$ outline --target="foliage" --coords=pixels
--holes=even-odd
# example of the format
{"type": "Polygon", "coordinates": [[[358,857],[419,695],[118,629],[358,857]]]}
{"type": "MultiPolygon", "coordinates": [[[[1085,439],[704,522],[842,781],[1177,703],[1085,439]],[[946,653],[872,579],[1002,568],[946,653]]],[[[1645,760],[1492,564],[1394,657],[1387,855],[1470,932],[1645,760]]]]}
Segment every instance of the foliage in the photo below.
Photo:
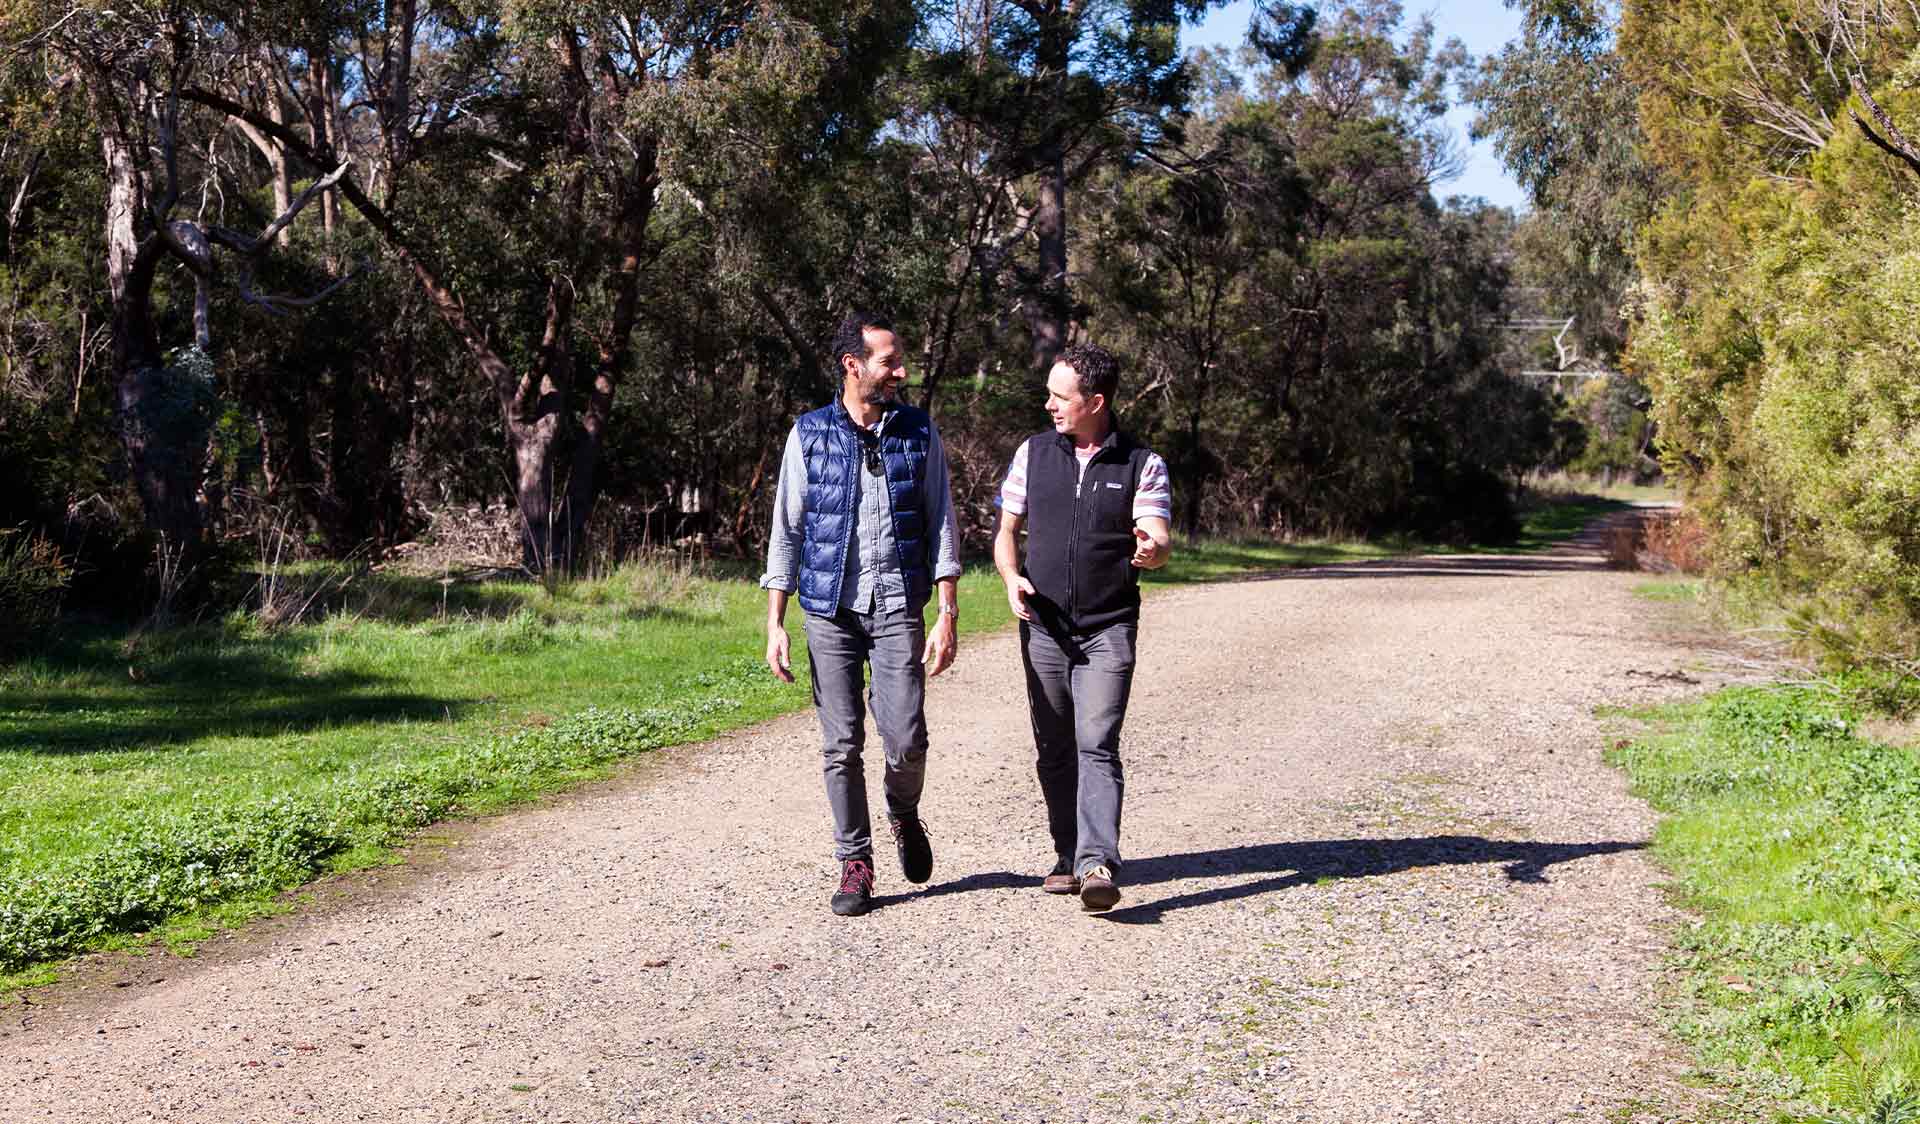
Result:
{"type": "Polygon", "coordinates": [[[913,398],[936,412],[953,459],[962,526],[977,550],[993,527],[992,495],[1013,444],[1042,423],[1035,358],[1066,338],[1100,340],[1124,354],[1124,420],[1173,460],[1178,516],[1186,533],[1410,532],[1466,540],[1510,532],[1509,494],[1524,471],[1569,460],[1583,422],[1515,379],[1499,320],[1514,307],[1513,222],[1497,210],[1435,201],[1431,187],[1455,160],[1442,120],[1465,53],[1390,0],[1258,5],[1244,62],[1182,54],[1179,31],[1206,3],[913,5],[891,0],[552,3],[236,8],[186,0],[76,9],[25,0],[1,5],[0,163],[6,234],[0,262],[0,474],[26,484],[0,497],[0,525],[35,528],[75,563],[71,606],[136,618],[152,607],[157,539],[201,538],[189,568],[223,592],[215,564],[276,533],[281,562],[390,558],[450,508],[512,506],[525,567],[579,566],[668,541],[735,556],[760,550],[784,429],[835,390],[819,346],[837,315],[854,304],[892,311],[912,350],[913,398]],[[106,239],[103,199],[144,199],[106,239]]]}
{"type": "Polygon", "coordinates": [[[1656,715],[1653,732],[1618,746],[1611,756],[1627,770],[1636,790],[1666,815],[1656,835],[1656,852],[1676,872],[1685,903],[1699,918],[1680,930],[1681,998],[1677,1028],[1707,1059],[1753,1089],[1774,1089],[1847,1122],[1881,1118],[1920,1095],[1919,946],[1911,904],[1920,889],[1920,759],[1911,751],[1865,740],[1849,689],[1814,687],[1730,688],[1702,702],[1668,707],[1656,715]]]}
{"type": "Polygon", "coordinates": [[[1628,362],[1652,390],[1662,460],[1703,516],[1722,572],[1757,570],[1797,603],[1799,632],[1842,661],[1905,660],[1920,650],[1920,457],[1911,325],[1920,295],[1915,210],[1920,179],[1867,135],[1876,107],[1896,124],[1920,109],[1904,63],[1920,30],[1900,7],[1804,1],[1790,4],[1626,4],[1619,37],[1630,78],[1640,90],[1648,150],[1679,189],[1645,226],[1638,249],[1643,276],[1628,362]]]}
{"type": "Polygon", "coordinates": [[[71,568],[54,544],[37,534],[15,530],[0,530],[0,618],[8,623],[0,638],[0,657],[9,656],[43,641],[57,619],[62,601],[72,578],[71,568]]]}
{"type": "Polygon", "coordinates": [[[1620,5],[1612,0],[1523,0],[1520,37],[1481,63],[1466,92],[1478,109],[1473,134],[1488,139],[1529,196],[1533,208],[1516,237],[1517,269],[1525,284],[1542,290],[1556,314],[1576,317],[1576,338],[1588,357],[1609,366],[1625,344],[1625,297],[1636,275],[1631,255],[1634,241],[1666,187],[1656,169],[1643,155],[1644,142],[1635,105],[1640,93],[1614,40],[1620,5]]]}
{"type": "Polygon", "coordinates": [[[1406,24],[1399,4],[1346,4],[1317,24],[1318,45],[1304,67],[1261,69],[1245,84],[1215,58],[1196,61],[1195,78],[1208,97],[1184,123],[1185,162],[1137,167],[1097,183],[1100,206],[1092,216],[1089,330],[1137,356],[1135,380],[1122,389],[1122,413],[1169,458],[1183,527],[1295,533],[1402,531],[1440,541],[1496,540],[1512,536],[1511,481],[1548,458],[1556,440],[1549,396],[1508,375],[1497,325],[1507,311],[1509,216],[1473,202],[1437,205],[1429,188],[1453,160],[1441,122],[1448,88],[1466,57],[1457,43],[1440,43],[1430,19],[1406,24]]]}

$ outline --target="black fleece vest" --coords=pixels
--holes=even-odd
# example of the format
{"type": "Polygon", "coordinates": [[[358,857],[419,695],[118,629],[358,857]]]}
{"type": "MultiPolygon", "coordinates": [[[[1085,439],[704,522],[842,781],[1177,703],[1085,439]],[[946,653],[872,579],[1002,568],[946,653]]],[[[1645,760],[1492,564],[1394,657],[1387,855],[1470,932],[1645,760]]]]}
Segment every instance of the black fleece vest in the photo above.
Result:
{"type": "Polygon", "coordinates": [[[1027,443],[1027,541],[1022,572],[1036,588],[1030,603],[1039,622],[1052,631],[1086,632],[1138,618],[1140,573],[1130,562],[1134,549],[1132,507],[1141,472],[1150,451],[1116,429],[1080,474],[1071,439],[1051,430],[1032,436],[1027,443]]]}

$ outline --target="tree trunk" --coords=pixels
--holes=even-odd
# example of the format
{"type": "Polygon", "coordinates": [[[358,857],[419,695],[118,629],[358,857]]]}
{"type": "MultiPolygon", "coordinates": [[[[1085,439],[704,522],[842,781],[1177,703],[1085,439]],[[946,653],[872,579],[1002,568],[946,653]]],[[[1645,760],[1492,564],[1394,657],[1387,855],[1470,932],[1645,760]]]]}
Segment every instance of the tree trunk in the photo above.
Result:
{"type": "Polygon", "coordinates": [[[107,276],[112,314],[111,333],[120,434],[127,463],[141,497],[148,527],[191,556],[201,545],[202,523],[197,486],[205,448],[204,404],[194,398],[190,374],[183,379],[166,369],[151,308],[153,278],[162,252],[158,235],[143,235],[145,201],[134,148],[115,127],[107,99],[96,99],[96,112],[105,123],[100,139],[107,175],[107,276]]]}
{"type": "MultiPolygon", "coordinates": [[[[1068,279],[1068,181],[1064,141],[1056,136],[1048,145],[1040,175],[1039,198],[1032,226],[1038,245],[1038,276],[1037,307],[1029,314],[1034,364],[1042,370],[1049,368],[1066,343],[1071,314],[1071,303],[1068,279]]],[[[1047,75],[1052,105],[1045,111],[1064,115],[1074,16],[1058,11],[1043,32],[1038,61],[1042,72],[1047,75]]]]}
{"type": "MultiPolygon", "coordinates": [[[[268,136],[263,151],[271,169],[271,185],[275,204],[274,215],[283,215],[290,209],[293,199],[290,159],[284,144],[268,136]]],[[[272,74],[272,58],[263,59],[262,78],[266,93],[265,100],[269,117],[277,124],[284,126],[287,120],[286,108],[272,74]]],[[[278,245],[283,248],[291,246],[291,223],[279,231],[275,237],[278,245]]]]}
{"type": "Polygon", "coordinates": [[[1033,361],[1040,370],[1048,369],[1066,344],[1070,314],[1070,296],[1067,277],[1067,185],[1064,156],[1056,153],[1041,174],[1039,202],[1033,225],[1038,243],[1040,277],[1037,295],[1038,306],[1030,316],[1033,361]]]}
{"type": "Polygon", "coordinates": [[[593,378],[582,408],[568,483],[567,513],[571,551],[576,552],[585,542],[587,522],[597,495],[597,464],[609,428],[615,391],[631,350],[631,338],[637,316],[641,260],[658,182],[657,147],[648,143],[636,157],[615,234],[620,262],[608,286],[613,298],[610,323],[601,338],[593,378]]]}
{"type": "MultiPolygon", "coordinates": [[[[309,144],[314,152],[331,152],[334,147],[330,121],[337,99],[334,93],[330,56],[323,46],[317,44],[308,48],[308,104],[306,108],[309,144]]],[[[339,206],[337,193],[329,190],[321,199],[324,232],[330,244],[338,222],[339,206]]],[[[329,256],[330,271],[332,262],[329,256]]]]}
{"type": "Polygon", "coordinates": [[[555,510],[554,454],[562,418],[557,402],[562,396],[550,382],[545,382],[540,397],[541,406],[518,417],[512,403],[507,408],[507,429],[514,456],[516,501],[522,521],[523,565],[532,573],[564,572],[570,564],[571,535],[561,521],[568,513],[555,510]]]}

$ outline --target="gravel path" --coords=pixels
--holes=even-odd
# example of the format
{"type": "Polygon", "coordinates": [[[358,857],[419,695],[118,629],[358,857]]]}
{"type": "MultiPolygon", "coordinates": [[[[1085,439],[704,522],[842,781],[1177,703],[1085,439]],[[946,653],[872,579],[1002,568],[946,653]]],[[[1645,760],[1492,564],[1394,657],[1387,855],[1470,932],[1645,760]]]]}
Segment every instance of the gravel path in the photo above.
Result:
{"type": "Polygon", "coordinates": [[[107,958],[70,983],[0,1009],[0,1121],[769,1121],[1156,1121],[1473,1122],[1652,1121],[1688,1102],[1681,1052],[1658,1031],[1653,996],[1669,911],[1643,849],[1653,818],[1603,763],[1595,705],[1669,697],[1690,657],[1585,538],[1546,556],[1426,558],[1336,566],[1155,595],[1146,608],[1127,741],[1124,902],[1102,918],[1036,889],[1049,861],[1013,637],[972,640],[928,697],[934,744],[925,814],[937,847],[935,882],[913,894],[882,854],[880,909],[854,920],[827,912],[834,875],[811,713],[659,756],[623,779],[533,810],[453,830],[452,845],[422,847],[412,867],[344,881],[334,903],[212,943],[198,960],[107,958]]]}

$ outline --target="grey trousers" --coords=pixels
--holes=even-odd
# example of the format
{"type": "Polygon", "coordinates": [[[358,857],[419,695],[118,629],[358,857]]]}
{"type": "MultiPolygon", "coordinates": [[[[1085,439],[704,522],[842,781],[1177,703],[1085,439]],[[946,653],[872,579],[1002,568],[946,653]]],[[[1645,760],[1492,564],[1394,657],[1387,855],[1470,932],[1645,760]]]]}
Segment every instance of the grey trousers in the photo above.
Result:
{"type": "Polygon", "coordinates": [[[916,815],[925,779],[928,739],[924,715],[925,672],[920,660],[925,641],[925,626],[919,611],[861,615],[842,608],[831,619],[806,613],[805,622],[813,697],[823,736],[823,772],[834,823],[835,857],[839,860],[872,858],[872,833],[863,760],[866,709],[860,696],[868,665],[873,677],[866,701],[871,708],[885,755],[884,787],[889,815],[908,817],[916,815]]]}
{"type": "Polygon", "coordinates": [[[1129,621],[1084,634],[1059,633],[1029,622],[1021,625],[1022,650],[1037,757],[1037,772],[1056,854],[1071,859],[1077,874],[1097,865],[1120,866],[1119,838],[1124,782],[1119,745],[1135,664],[1137,623],[1129,621]]]}

